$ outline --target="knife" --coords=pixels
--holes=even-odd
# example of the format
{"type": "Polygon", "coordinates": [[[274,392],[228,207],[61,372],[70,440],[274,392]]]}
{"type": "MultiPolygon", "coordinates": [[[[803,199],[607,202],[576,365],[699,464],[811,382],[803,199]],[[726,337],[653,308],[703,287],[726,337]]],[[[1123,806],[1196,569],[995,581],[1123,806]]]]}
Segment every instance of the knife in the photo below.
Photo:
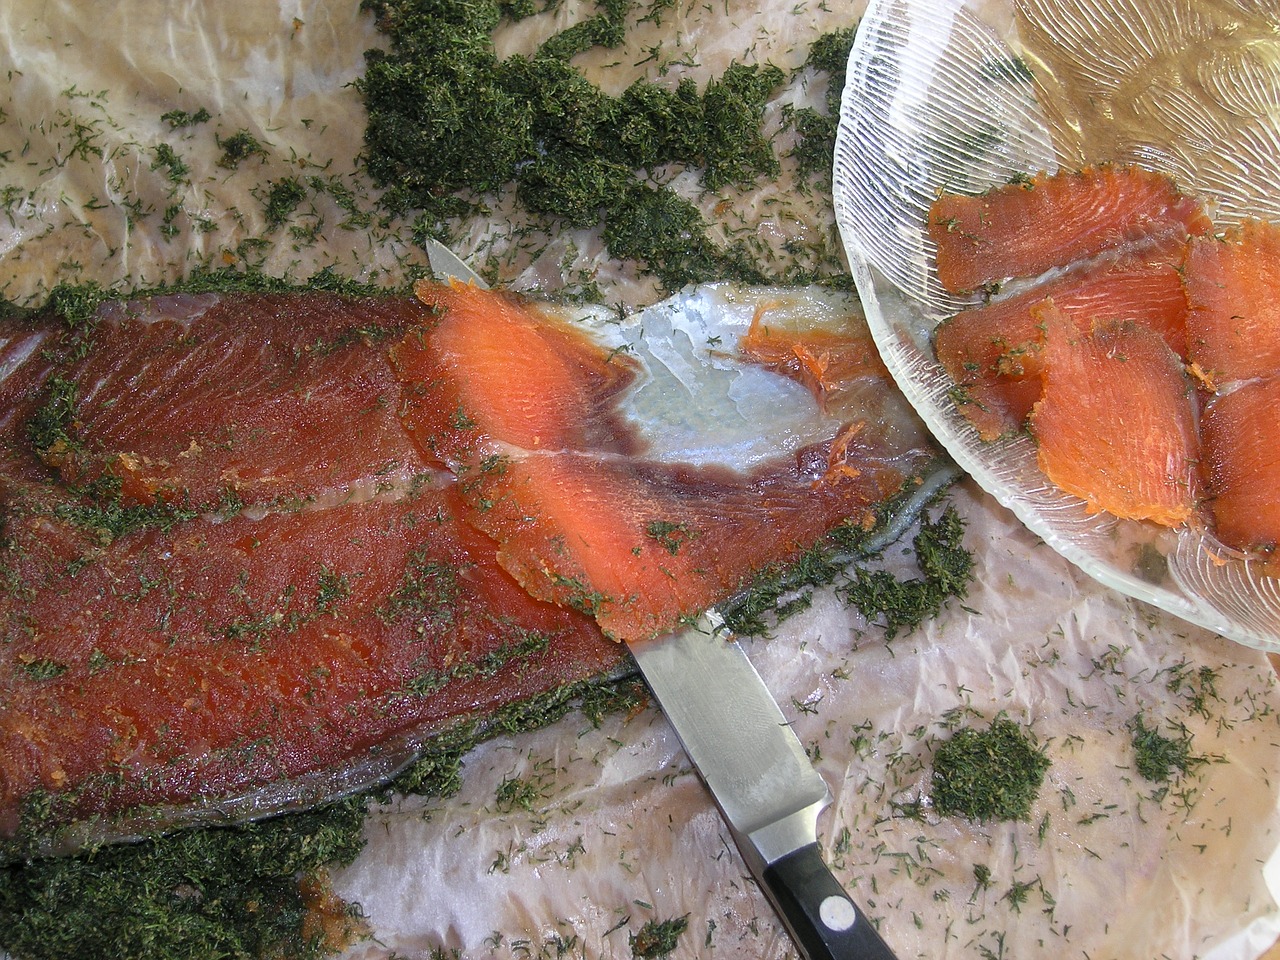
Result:
{"type": "MultiPolygon", "coordinates": [[[[751,874],[756,878],[803,957],[809,960],[897,960],[860,907],[847,894],[823,860],[817,839],[817,818],[831,798],[827,785],[811,764],[794,732],[742,647],[728,633],[718,612],[710,609],[685,629],[650,640],[627,643],[645,680],[723,816],[751,874]]],[[[488,285],[446,246],[430,239],[426,243],[429,265],[438,278],[488,285]]],[[[897,537],[892,528],[877,538],[886,542],[897,537]]]]}

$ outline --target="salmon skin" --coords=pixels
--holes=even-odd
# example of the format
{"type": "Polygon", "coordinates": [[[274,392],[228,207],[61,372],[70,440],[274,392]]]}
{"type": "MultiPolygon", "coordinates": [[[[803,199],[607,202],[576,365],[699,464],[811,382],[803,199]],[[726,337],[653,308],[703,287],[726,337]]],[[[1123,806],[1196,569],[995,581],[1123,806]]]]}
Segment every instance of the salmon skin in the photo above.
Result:
{"type": "MultiPolygon", "coordinates": [[[[733,310],[737,291],[685,295],[678,307],[642,314],[632,329],[672,327],[669,338],[619,342],[615,317],[589,325],[500,293],[423,284],[415,297],[345,297],[323,293],[170,295],[107,304],[83,324],[46,314],[0,327],[0,519],[0,637],[0,851],[7,855],[71,851],[81,844],[308,805],[386,778],[443,731],[568,684],[627,670],[621,638],[659,632],[735,591],[765,564],[789,561],[842,523],[872,523],[876,506],[937,453],[879,369],[863,365],[806,385],[736,349],[749,324],[676,336],[678,322],[733,310]],[[685,385],[702,398],[693,405],[661,377],[687,376],[694,341],[707,367],[685,385]],[[701,437],[689,424],[704,407],[714,412],[701,437]]],[[[829,355],[851,337],[833,328],[820,340],[829,355]]]]}

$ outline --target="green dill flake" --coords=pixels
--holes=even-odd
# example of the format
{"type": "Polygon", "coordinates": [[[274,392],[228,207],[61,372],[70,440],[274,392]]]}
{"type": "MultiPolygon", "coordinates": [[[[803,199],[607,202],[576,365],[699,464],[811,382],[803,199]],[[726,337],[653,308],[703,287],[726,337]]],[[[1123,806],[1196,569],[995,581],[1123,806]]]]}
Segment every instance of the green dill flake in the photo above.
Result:
{"type": "Polygon", "coordinates": [[[224,139],[220,135],[215,135],[215,141],[222,154],[216,164],[220,167],[233,170],[237,169],[240,163],[253,157],[264,158],[267,154],[267,149],[251,134],[247,131],[241,131],[224,139]]]}
{"type": "Polygon", "coordinates": [[[189,167],[170,145],[161,142],[154,148],[154,159],[150,166],[151,170],[164,170],[169,180],[175,184],[184,182],[189,172],[189,167]]]}
{"type": "Polygon", "coordinates": [[[696,532],[685,523],[659,520],[652,520],[646,526],[646,535],[657,543],[671,555],[676,555],[681,547],[697,536],[696,532]]]}
{"type": "Polygon", "coordinates": [[[315,604],[317,612],[327,612],[334,605],[350,597],[351,593],[351,586],[348,577],[344,574],[337,574],[323,566],[318,576],[317,591],[315,604]]]}
{"type": "Polygon", "coordinates": [[[307,196],[307,189],[297,177],[288,177],[270,184],[265,202],[265,216],[268,229],[278,227],[288,219],[307,196]]]}
{"type": "Polygon", "coordinates": [[[53,679],[65,673],[69,667],[65,664],[48,658],[40,658],[23,662],[20,667],[26,675],[33,680],[41,681],[53,679]]]}
{"type": "Polygon", "coordinates": [[[629,939],[633,957],[639,960],[665,957],[674,952],[678,945],[680,936],[685,932],[688,926],[688,914],[681,917],[662,921],[652,920],[646,922],[638,933],[631,935],[629,939]]]}
{"type": "Polygon", "coordinates": [[[962,728],[937,747],[933,758],[932,797],[935,810],[945,816],[961,816],[974,821],[1027,820],[1050,763],[1025,730],[1003,715],[998,715],[986,730],[962,728]]]}
{"type": "Polygon", "coordinates": [[[1130,722],[1131,742],[1135,752],[1135,765],[1138,772],[1144,779],[1156,783],[1165,783],[1172,779],[1174,771],[1184,775],[1194,765],[1204,761],[1191,753],[1192,736],[1185,726],[1181,727],[1178,737],[1174,738],[1164,736],[1152,728],[1147,727],[1140,714],[1130,722]]]}
{"type": "Polygon", "coordinates": [[[48,461],[58,460],[80,446],[75,435],[76,407],[79,391],[78,386],[74,382],[55,375],[50,377],[45,384],[46,401],[29,417],[26,427],[27,436],[37,453],[48,461]]]}
{"type": "Polygon", "coordinates": [[[177,109],[169,111],[161,115],[161,120],[169,124],[170,128],[175,129],[207,122],[211,119],[211,115],[207,109],[202,107],[193,112],[177,109]]]}
{"type": "Polygon", "coordinates": [[[495,792],[495,799],[497,807],[500,812],[510,812],[517,809],[532,811],[535,805],[540,798],[540,791],[536,783],[520,778],[504,778],[495,792]]]}

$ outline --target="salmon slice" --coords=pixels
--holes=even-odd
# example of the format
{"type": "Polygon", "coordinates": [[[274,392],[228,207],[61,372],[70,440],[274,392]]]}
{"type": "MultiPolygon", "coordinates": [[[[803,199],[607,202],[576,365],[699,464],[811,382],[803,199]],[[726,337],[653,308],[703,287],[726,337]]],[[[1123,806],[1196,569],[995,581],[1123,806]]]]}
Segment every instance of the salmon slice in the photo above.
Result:
{"type": "Polygon", "coordinates": [[[412,474],[422,461],[395,418],[400,388],[388,365],[385,342],[428,318],[427,309],[409,298],[350,298],[321,293],[299,295],[195,295],[109,304],[94,319],[92,338],[110,344],[110,348],[85,351],[73,340],[47,378],[41,401],[50,406],[61,396],[70,404],[63,439],[38,451],[68,484],[84,487],[109,479],[117,484],[126,504],[150,505],[160,501],[199,511],[238,509],[243,506],[295,508],[320,496],[342,499],[360,487],[370,492],[396,474],[412,474]]]}
{"type": "Polygon", "coordinates": [[[1092,511],[1103,510],[1122,518],[1154,521],[1165,526],[1177,526],[1190,520],[1200,499],[1199,450],[1192,390],[1180,360],[1156,332],[1131,324],[1099,326],[1086,335],[1049,300],[1031,310],[1045,328],[1043,395],[1033,408],[1029,427],[1038,444],[1038,461],[1047,478],[1062,490],[1084,499],[1092,511]]]}
{"type": "Polygon", "coordinates": [[[1273,557],[1280,540],[1280,444],[1280,375],[1250,382],[1210,400],[1201,420],[1210,506],[1218,538],[1229,546],[1273,557]]]}
{"type": "Polygon", "coordinates": [[[1224,239],[1202,238],[1193,241],[1186,268],[1186,283],[1189,306],[1189,357],[1212,383],[1277,374],[1280,370],[1280,226],[1253,220],[1228,233],[1224,239]]]}
{"type": "Polygon", "coordinates": [[[794,380],[807,388],[824,407],[855,380],[869,376],[889,381],[891,377],[871,336],[820,330],[800,332],[771,326],[768,321],[768,310],[756,310],[748,331],[740,340],[738,346],[740,355],[754,363],[794,380]]]}
{"type": "Polygon", "coordinates": [[[966,293],[1014,277],[1036,277],[1053,268],[1071,265],[1110,249],[1158,238],[1208,234],[1212,224],[1197,201],[1180,193],[1169,177],[1133,166],[1098,165],[1075,172],[1047,174],[996,188],[980,196],[942,195],[930,206],[926,231],[935,244],[938,277],[944,288],[953,293],[966,293]]]}
{"type": "Polygon", "coordinates": [[[495,561],[492,541],[454,518],[459,509],[453,489],[422,488],[411,498],[216,523],[196,520],[166,531],[146,530],[118,538],[105,553],[94,531],[74,521],[57,491],[30,489],[8,501],[6,565],[21,587],[0,599],[0,629],[6,647],[0,670],[0,836],[15,836],[25,800],[41,793],[55,799],[50,824],[129,808],[199,803],[205,798],[233,797],[266,783],[320,777],[294,791],[318,801],[332,793],[344,770],[378,749],[392,763],[452,718],[481,717],[498,706],[615,667],[621,654],[583,614],[532,599],[495,561]]]}
{"type": "Polygon", "coordinates": [[[612,372],[617,358],[579,334],[579,350],[589,354],[566,375],[558,358],[574,354],[558,339],[562,331],[531,312],[513,310],[514,300],[472,287],[438,288],[422,285],[418,296],[442,309],[442,319],[426,333],[409,335],[392,350],[400,376],[420,385],[404,408],[406,427],[429,455],[437,456],[458,475],[460,493],[471,507],[468,520],[497,541],[499,561],[533,595],[591,613],[609,636],[626,641],[657,635],[731,594],[769,563],[793,558],[847,518],[863,519],[872,504],[900,488],[904,473],[875,457],[874,445],[832,439],[816,457],[811,450],[740,473],[716,467],[653,463],[621,454],[619,400],[632,371],[612,372]],[[481,399],[481,378],[499,382],[511,396],[531,398],[502,408],[481,399]],[[555,385],[566,380],[584,387],[560,393],[555,385]],[[520,343],[513,351],[497,345],[520,343]],[[582,369],[598,374],[584,380],[582,369]]]}
{"type": "Polygon", "coordinates": [[[476,442],[508,444],[526,450],[554,450],[593,447],[627,454],[633,446],[629,430],[612,409],[612,399],[634,379],[635,369],[624,354],[602,351],[580,332],[522,305],[516,298],[467,284],[439,285],[419,283],[416,295],[438,315],[427,331],[405,338],[391,351],[401,381],[413,385],[404,405],[409,412],[427,406],[431,412],[402,418],[410,430],[432,421],[443,427],[435,435],[416,435],[420,445],[444,463],[463,463],[477,451],[476,442]]]}
{"type": "Polygon", "coordinates": [[[1021,292],[960,313],[941,323],[934,334],[938,359],[957,385],[956,406],[976,427],[983,441],[1024,430],[1026,419],[1039,396],[1043,366],[1043,330],[1032,309],[1048,299],[1085,334],[1096,324],[1130,323],[1156,331],[1175,353],[1183,356],[1186,350],[1187,300],[1182,281],[1182,263],[1186,253],[1186,243],[1142,255],[1129,254],[1100,264],[1081,268],[1021,292]]]}

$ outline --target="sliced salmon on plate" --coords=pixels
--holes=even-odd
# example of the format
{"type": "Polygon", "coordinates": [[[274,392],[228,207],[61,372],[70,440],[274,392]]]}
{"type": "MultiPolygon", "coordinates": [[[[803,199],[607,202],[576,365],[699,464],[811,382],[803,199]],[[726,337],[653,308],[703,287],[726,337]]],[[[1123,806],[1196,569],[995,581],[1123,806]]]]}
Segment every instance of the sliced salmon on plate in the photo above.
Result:
{"type": "Polygon", "coordinates": [[[1234,380],[1273,375],[1280,372],[1280,226],[1251,220],[1220,237],[1198,239],[1192,244],[1185,273],[1189,306],[1189,358],[1210,383],[1224,383],[1234,380]]]}
{"type": "Polygon", "coordinates": [[[952,316],[938,327],[933,337],[938,358],[958,387],[954,394],[958,409],[973,423],[985,441],[1023,430],[1032,405],[1039,399],[1045,334],[1032,309],[1047,299],[1081,331],[1088,332],[1095,323],[1134,323],[1157,331],[1175,353],[1182,354],[1186,348],[1187,300],[1182,281],[1183,244],[1142,254],[1128,254],[1072,270],[1049,281],[952,316]]]}
{"type": "Polygon", "coordinates": [[[1051,269],[1086,260],[1106,250],[1169,236],[1182,237],[1209,233],[1212,225],[1199,202],[1180,193],[1169,177],[1134,166],[1101,165],[1050,175],[1045,173],[996,188],[979,196],[944,194],[933,203],[928,214],[927,231],[936,246],[937,276],[945,289],[953,293],[966,293],[1015,277],[1036,277],[1051,269]]]}
{"type": "Polygon", "coordinates": [[[1252,381],[1214,398],[1207,404],[1202,421],[1210,504],[1218,538],[1227,545],[1259,553],[1274,562],[1276,548],[1280,541],[1280,415],[1280,374],[1265,379],[1252,381]]]}

